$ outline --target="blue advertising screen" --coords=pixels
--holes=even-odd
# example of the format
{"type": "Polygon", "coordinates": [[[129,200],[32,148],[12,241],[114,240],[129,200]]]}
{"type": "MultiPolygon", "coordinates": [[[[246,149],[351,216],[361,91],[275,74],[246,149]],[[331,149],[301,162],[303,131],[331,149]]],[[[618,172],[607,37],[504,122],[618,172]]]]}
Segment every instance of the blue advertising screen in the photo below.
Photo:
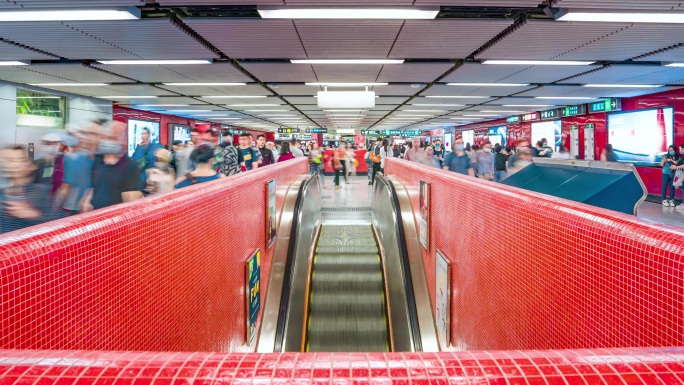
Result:
{"type": "Polygon", "coordinates": [[[507,138],[508,134],[507,130],[507,126],[502,126],[492,127],[488,129],[488,139],[492,145],[492,147],[499,143],[504,149],[507,145],[507,138]]]}
{"type": "Polygon", "coordinates": [[[616,157],[619,162],[631,163],[635,165],[652,166],[659,164],[663,155],[667,152],[668,146],[673,144],[674,128],[674,109],[670,107],[663,107],[659,108],[608,114],[608,143],[612,145],[616,157]]]}

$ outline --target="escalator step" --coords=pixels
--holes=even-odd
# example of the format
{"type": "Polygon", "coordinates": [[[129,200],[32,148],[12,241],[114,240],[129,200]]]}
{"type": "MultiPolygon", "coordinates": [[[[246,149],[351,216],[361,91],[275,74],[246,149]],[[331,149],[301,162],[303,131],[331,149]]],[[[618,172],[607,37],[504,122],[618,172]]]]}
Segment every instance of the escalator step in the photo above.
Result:
{"type": "Polygon", "coordinates": [[[365,268],[369,270],[374,269],[378,269],[381,267],[379,255],[377,253],[369,254],[362,254],[346,255],[335,253],[331,253],[327,254],[323,253],[317,253],[315,261],[315,268],[322,268],[332,267],[337,268],[344,268],[348,266],[355,267],[365,268]]]}
{"type": "Polygon", "coordinates": [[[310,300],[311,314],[322,315],[331,315],[344,316],[352,314],[357,314],[361,316],[378,313],[380,316],[384,316],[385,306],[384,297],[375,293],[356,293],[352,296],[345,293],[326,293],[314,292],[310,300]]]}
{"type": "Polygon", "coordinates": [[[378,252],[376,245],[371,245],[373,246],[367,244],[363,245],[353,245],[319,245],[315,252],[318,254],[349,254],[353,255],[364,254],[373,254],[378,252]]]}
{"type": "Polygon", "coordinates": [[[381,296],[383,288],[383,281],[381,273],[377,272],[363,272],[365,273],[337,271],[339,272],[318,272],[314,271],[314,277],[312,281],[311,288],[313,294],[326,293],[336,293],[352,295],[359,293],[370,293],[381,296]]]}
{"type": "Polygon", "coordinates": [[[348,317],[312,315],[310,318],[308,332],[310,351],[346,351],[350,352],[363,351],[388,351],[388,346],[386,321],[382,313],[375,316],[358,316],[348,317]]]}

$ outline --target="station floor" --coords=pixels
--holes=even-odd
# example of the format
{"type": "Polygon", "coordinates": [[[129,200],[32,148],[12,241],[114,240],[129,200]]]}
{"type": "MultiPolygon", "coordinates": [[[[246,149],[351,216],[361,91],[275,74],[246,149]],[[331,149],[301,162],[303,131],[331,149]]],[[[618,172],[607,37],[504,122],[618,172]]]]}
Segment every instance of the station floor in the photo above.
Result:
{"type": "MultiPolygon", "coordinates": [[[[333,176],[324,176],[321,193],[322,203],[324,214],[323,218],[326,223],[333,224],[345,224],[370,223],[371,190],[366,176],[349,176],[349,184],[341,182],[339,191],[334,189],[333,176]]],[[[684,210],[676,210],[672,207],[665,207],[658,203],[643,202],[637,210],[637,217],[655,223],[663,224],[680,227],[684,227],[684,210]]]]}

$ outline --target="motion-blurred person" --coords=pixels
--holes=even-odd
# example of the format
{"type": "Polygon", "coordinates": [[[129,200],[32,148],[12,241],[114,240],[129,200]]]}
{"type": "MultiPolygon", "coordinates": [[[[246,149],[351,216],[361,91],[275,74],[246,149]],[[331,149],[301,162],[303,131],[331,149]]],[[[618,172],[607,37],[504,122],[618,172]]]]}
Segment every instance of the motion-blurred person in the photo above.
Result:
{"type": "Polygon", "coordinates": [[[564,146],[560,146],[560,147],[559,151],[551,153],[551,158],[556,159],[569,160],[573,159],[571,155],[564,146]]]}
{"type": "Polygon", "coordinates": [[[11,186],[1,190],[0,200],[2,211],[0,217],[0,233],[5,233],[43,223],[57,218],[58,207],[52,203],[49,191],[49,184],[37,183],[33,178],[32,173],[36,170],[36,165],[29,162],[26,149],[21,146],[13,146],[0,150],[0,160],[10,180],[11,186]]]}
{"type": "Polygon", "coordinates": [[[371,145],[369,149],[365,155],[365,159],[367,164],[368,172],[368,185],[372,185],[373,181],[374,181],[373,177],[374,171],[374,162],[370,158],[370,154],[374,153],[379,156],[379,149],[376,153],[377,148],[382,145],[382,139],[377,138],[374,144],[371,145]]]}
{"type": "Polygon", "coordinates": [[[146,171],[154,166],[156,161],[155,151],[164,147],[161,144],[152,142],[150,140],[150,132],[148,128],[142,128],[141,143],[136,148],[132,156],[133,160],[138,163],[138,166],[141,170],[141,180],[145,181],[147,176],[146,171]]]}
{"type": "MultiPolygon", "coordinates": [[[[238,150],[233,144],[233,136],[229,134],[224,134],[223,136],[222,143],[214,149],[213,165],[213,169],[221,173],[226,176],[230,176],[242,172],[239,159],[240,157],[238,150]]],[[[185,175],[187,172],[183,174],[177,172],[177,176],[185,175]]]]}
{"type": "Polygon", "coordinates": [[[100,127],[106,121],[93,121],[91,124],[81,130],[77,130],[75,134],[79,142],[74,151],[65,155],[64,162],[64,174],[63,183],[60,187],[58,195],[63,198],[58,199],[59,201],[63,200],[63,208],[68,215],[74,215],[80,212],[83,206],[82,200],[86,194],[92,187],[92,177],[94,161],[94,155],[97,145],[97,137],[100,127]]]}
{"type": "Polygon", "coordinates": [[[293,153],[291,152],[290,143],[286,142],[283,142],[281,146],[280,153],[278,159],[278,163],[294,159],[295,157],[293,153]]]}
{"type": "Polygon", "coordinates": [[[243,172],[257,169],[259,166],[259,159],[260,155],[258,150],[250,146],[251,134],[242,132],[239,136],[239,141],[238,152],[240,164],[243,172]]]}
{"type": "Polygon", "coordinates": [[[416,137],[412,139],[412,144],[411,148],[406,151],[404,158],[406,160],[414,162],[418,162],[425,156],[425,152],[423,148],[421,148],[421,139],[416,137]]]}
{"type": "Polygon", "coordinates": [[[393,157],[398,158],[401,156],[401,151],[398,145],[396,144],[392,145],[393,157]]]}
{"type": "Polygon", "coordinates": [[[508,176],[512,175],[523,169],[532,163],[533,157],[533,153],[531,148],[527,147],[521,147],[516,153],[517,159],[511,167],[509,162],[508,172],[508,176]]]}
{"type": "Polygon", "coordinates": [[[126,153],[126,144],[127,140],[126,125],[119,122],[111,121],[101,125],[98,140],[92,175],[92,188],[84,201],[83,211],[89,211],[93,209],[98,209],[142,198],[145,187],[140,177],[140,169],[135,161],[128,157],[126,153]]]}
{"type": "Polygon", "coordinates": [[[274,142],[270,141],[267,141],[266,144],[266,148],[270,150],[272,150],[271,151],[273,158],[273,163],[277,163],[279,154],[279,150],[276,146],[274,142]]]}
{"type": "Polygon", "coordinates": [[[161,194],[173,190],[176,178],[173,170],[170,165],[171,159],[171,154],[167,149],[159,148],[155,152],[156,161],[154,167],[150,168],[146,171],[147,175],[146,181],[147,185],[146,192],[151,195],[161,194]]]}
{"type": "MultiPolygon", "coordinates": [[[[530,143],[530,141],[526,138],[519,138],[516,143],[516,152],[509,157],[508,162],[508,171],[512,168],[516,167],[516,163],[520,157],[520,151],[524,149],[529,149],[530,143]]],[[[530,154],[532,153],[530,149],[530,154]]]]}
{"type": "MultiPolygon", "coordinates": [[[[380,158],[380,162],[374,162],[373,167],[373,173],[371,182],[374,183],[377,173],[380,172],[384,174],[384,170],[386,162],[386,157],[393,157],[393,152],[389,144],[387,139],[383,139],[380,146],[376,146],[375,152],[380,158]]],[[[421,162],[423,157],[425,157],[425,154],[416,161],[417,162],[421,162]]]]}
{"type": "Polygon", "coordinates": [[[333,152],[333,157],[332,161],[335,172],[335,176],[334,180],[335,190],[340,190],[340,175],[345,176],[346,174],[346,151],[343,141],[333,152]]]}
{"type": "Polygon", "coordinates": [[[291,141],[290,146],[290,152],[296,157],[303,157],[304,155],[303,151],[300,148],[300,142],[295,138],[294,137],[291,141]]]}
{"type": "Polygon", "coordinates": [[[617,158],[614,152],[613,151],[613,146],[610,144],[606,144],[606,145],[600,156],[600,160],[606,162],[617,162],[617,158]]]}
{"type": "Polygon", "coordinates": [[[490,142],[486,141],[478,151],[476,154],[476,162],[475,167],[478,178],[489,180],[493,180],[495,157],[494,153],[492,151],[492,147],[490,142]]]}
{"type": "Polygon", "coordinates": [[[261,166],[265,166],[270,165],[276,163],[275,158],[271,149],[266,146],[266,136],[260,133],[257,137],[257,147],[261,154],[262,163],[261,166]]]}
{"type": "Polygon", "coordinates": [[[345,183],[350,185],[349,176],[352,175],[356,175],[356,165],[359,163],[356,159],[356,155],[353,149],[351,144],[346,144],[346,166],[347,164],[345,175],[345,183]]]}
{"type": "Polygon", "coordinates": [[[311,164],[311,174],[318,174],[321,179],[321,183],[323,180],[322,164],[323,160],[323,152],[320,148],[317,143],[313,143],[312,149],[310,154],[311,164]]]}
{"type": "Polygon", "coordinates": [[[453,146],[453,151],[447,155],[444,162],[443,169],[465,175],[475,176],[474,168],[471,165],[470,158],[466,152],[466,148],[462,138],[457,138],[453,146]]]}
{"type": "Polygon", "coordinates": [[[45,134],[41,139],[41,144],[37,149],[40,156],[35,162],[35,166],[31,175],[31,177],[36,183],[45,184],[50,186],[49,193],[52,195],[61,183],[63,179],[63,154],[60,153],[62,136],[55,133],[45,134]],[[59,183],[54,182],[59,179],[59,183]]]}
{"type": "Polygon", "coordinates": [[[190,186],[196,184],[208,182],[219,179],[223,174],[216,172],[213,167],[213,162],[215,150],[211,143],[202,143],[193,150],[191,157],[197,164],[197,168],[193,171],[187,173],[176,180],[175,188],[178,189],[190,186]]]}
{"type": "Polygon", "coordinates": [[[421,162],[422,163],[428,166],[433,167],[439,169],[441,169],[441,163],[438,158],[434,155],[434,149],[431,145],[426,148],[426,155],[421,162]]]}
{"type": "Polygon", "coordinates": [[[675,171],[672,167],[677,165],[679,160],[679,156],[674,145],[669,145],[667,154],[664,154],[661,160],[662,176],[662,206],[668,206],[675,207],[674,197],[675,193],[674,182],[675,171]],[[668,188],[669,190],[669,199],[667,199],[668,188]]]}
{"type": "Polygon", "coordinates": [[[506,165],[508,157],[505,153],[501,145],[497,144],[495,147],[494,176],[494,182],[502,182],[507,176],[507,170],[506,165]]]}

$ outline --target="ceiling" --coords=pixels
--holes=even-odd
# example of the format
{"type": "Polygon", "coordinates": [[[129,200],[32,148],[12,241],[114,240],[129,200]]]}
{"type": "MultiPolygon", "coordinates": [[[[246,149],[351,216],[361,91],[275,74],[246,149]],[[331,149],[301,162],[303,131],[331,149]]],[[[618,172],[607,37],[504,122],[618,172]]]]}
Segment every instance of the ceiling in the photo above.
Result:
{"type": "MultiPolygon", "coordinates": [[[[124,106],[256,129],[275,130],[280,126],[370,129],[429,129],[446,127],[569,104],[585,103],[610,97],[630,97],[684,86],[684,68],[663,66],[664,62],[684,62],[684,35],[680,24],[559,22],[548,15],[556,8],[684,12],[682,0],[550,0],[491,0],[383,0],[370,2],[364,0],[0,0],[0,12],[46,8],[139,7],[143,16],[140,20],[39,22],[0,22],[0,61],[30,61],[26,66],[0,66],[0,80],[23,84],[68,83],[40,88],[107,99],[124,106]],[[255,7],[276,6],[330,6],[441,7],[440,15],[434,20],[369,20],[261,19],[255,7]],[[346,111],[319,109],[315,95],[324,88],[306,83],[389,83],[368,88],[376,93],[376,108],[346,111]],[[402,59],[404,64],[292,64],[290,59],[402,59]],[[543,65],[482,65],[485,60],[578,60],[594,62],[590,65],[555,66],[543,65]],[[104,65],[97,60],[143,60],[212,60],[210,65],[104,65]],[[593,83],[634,87],[584,87],[593,83]],[[206,83],[236,83],[245,85],[211,85],[206,83]],[[79,86],[83,83],[103,83],[98,86],[79,86]]],[[[363,86],[352,88],[333,88],[329,90],[364,90],[363,86]]]]}

